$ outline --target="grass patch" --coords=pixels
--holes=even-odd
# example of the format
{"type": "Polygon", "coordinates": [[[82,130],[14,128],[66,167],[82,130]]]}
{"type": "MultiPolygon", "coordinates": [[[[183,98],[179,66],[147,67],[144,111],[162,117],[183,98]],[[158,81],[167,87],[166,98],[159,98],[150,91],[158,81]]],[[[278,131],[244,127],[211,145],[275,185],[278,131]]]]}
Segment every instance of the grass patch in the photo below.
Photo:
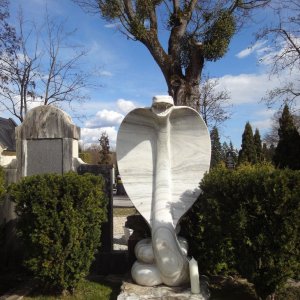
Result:
{"type": "Polygon", "coordinates": [[[137,210],[133,207],[129,207],[131,208],[113,208],[113,216],[116,217],[126,216],[131,215],[138,214],[137,210]]]}
{"type": "Polygon", "coordinates": [[[120,283],[113,282],[109,282],[97,277],[92,279],[86,279],[80,282],[78,286],[73,295],[63,295],[59,296],[55,295],[45,294],[41,291],[35,290],[27,296],[22,299],[29,300],[33,299],[38,300],[96,300],[116,300],[120,292],[120,283]]]}

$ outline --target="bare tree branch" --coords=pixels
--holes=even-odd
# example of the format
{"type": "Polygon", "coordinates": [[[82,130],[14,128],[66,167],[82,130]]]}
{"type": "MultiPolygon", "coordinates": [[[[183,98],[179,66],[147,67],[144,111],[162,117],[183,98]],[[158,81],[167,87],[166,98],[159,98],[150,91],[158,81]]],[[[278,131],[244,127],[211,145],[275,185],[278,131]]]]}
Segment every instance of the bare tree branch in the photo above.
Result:
{"type": "Polygon", "coordinates": [[[267,40],[269,43],[269,49],[261,60],[271,63],[270,76],[276,76],[284,79],[281,86],[277,87],[273,90],[267,91],[266,96],[261,100],[265,101],[268,106],[272,106],[276,103],[280,102],[283,103],[287,102],[291,105],[295,104],[300,98],[300,82],[297,78],[299,74],[300,64],[300,1],[284,1],[273,1],[273,9],[277,17],[277,22],[265,28],[257,36],[257,40],[267,40]],[[294,73],[293,77],[289,76],[294,73]]]}
{"type": "Polygon", "coordinates": [[[80,61],[87,55],[87,51],[83,50],[77,51],[78,45],[69,45],[68,41],[74,32],[67,32],[64,27],[64,23],[58,23],[51,19],[46,10],[45,20],[45,24],[39,28],[34,24],[25,29],[25,22],[22,13],[19,14],[19,23],[20,47],[12,53],[14,59],[10,59],[7,55],[0,55],[0,67],[7,80],[1,81],[0,90],[0,105],[10,112],[22,122],[26,114],[34,102],[42,105],[70,103],[73,101],[81,101],[87,98],[83,91],[88,87],[94,87],[100,85],[89,81],[91,77],[80,69],[80,61]],[[65,51],[68,51],[68,56],[65,55],[65,51]],[[47,36],[43,40],[41,36],[47,36]],[[42,35],[45,30],[46,35],[42,35]]]}
{"type": "Polygon", "coordinates": [[[231,110],[231,105],[229,104],[230,96],[227,90],[218,90],[218,84],[219,84],[217,79],[210,79],[207,75],[204,79],[200,86],[200,93],[201,97],[200,106],[200,113],[208,127],[212,129],[214,126],[218,127],[222,123],[229,119],[231,115],[230,108],[231,110]]]}

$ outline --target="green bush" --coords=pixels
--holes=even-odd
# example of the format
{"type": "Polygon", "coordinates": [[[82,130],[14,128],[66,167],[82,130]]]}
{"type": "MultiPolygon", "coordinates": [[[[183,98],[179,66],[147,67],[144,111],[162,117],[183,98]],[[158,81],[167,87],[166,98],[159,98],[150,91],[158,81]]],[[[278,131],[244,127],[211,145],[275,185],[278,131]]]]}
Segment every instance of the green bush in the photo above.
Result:
{"type": "Polygon", "coordinates": [[[255,285],[256,292],[262,299],[278,290],[288,278],[299,277],[300,263],[300,171],[284,170],[275,170],[271,165],[247,165],[233,171],[220,167],[213,170],[205,176],[201,184],[202,193],[184,221],[186,232],[190,241],[192,255],[198,259],[202,271],[212,274],[236,271],[255,285]]]}
{"type": "Polygon", "coordinates": [[[26,250],[25,263],[44,287],[60,292],[64,290],[72,291],[78,283],[88,272],[96,251],[100,244],[101,228],[101,223],[106,220],[106,198],[103,192],[104,180],[91,174],[79,175],[72,173],[62,175],[50,174],[27,177],[20,182],[11,186],[10,191],[12,200],[16,202],[16,212],[19,217],[18,226],[18,231],[23,241],[26,250]]]}
{"type": "Polygon", "coordinates": [[[92,154],[89,152],[83,152],[79,153],[79,158],[83,160],[85,163],[92,164],[92,154]]]}
{"type": "Polygon", "coordinates": [[[0,166],[0,204],[2,203],[6,194],[6,188],[5,177],[5,173],[3,167],[0,166]]]}

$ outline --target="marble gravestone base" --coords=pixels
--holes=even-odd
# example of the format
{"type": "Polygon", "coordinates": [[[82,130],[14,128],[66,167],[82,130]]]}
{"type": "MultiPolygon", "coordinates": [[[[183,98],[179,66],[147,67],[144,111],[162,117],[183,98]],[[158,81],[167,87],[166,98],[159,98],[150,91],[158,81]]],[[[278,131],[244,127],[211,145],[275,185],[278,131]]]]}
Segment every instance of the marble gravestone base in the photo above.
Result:
{"type": "Polygon", "coordinates": [[[136,283],[146,286],[154,286],[162,284],[170,286],[179,286],[189,282],[189,269],[187,254],[188,249],[186,240],[177,236],[179,229],[178,223],[180,219],[192,205],[200,193],[199,184],[205,172],[209,170],[211,148],[209,134],[206,126],[200,115],[196,111],[189,107],[174,106],[172,96],[155,96],[151,108],[139,108],[132,111],[124,118],[119,130],[117,140],[117,154],[118,166],[124,186],[129,197],[137,209],[148,223],[151,229],[151,238],[140,241],[134,250],[138,260],[132,267],[132,277],[136,283]]]}
{"type": "Polygon", "coordinates": [[[153,287],[147,287],[138,285],[131,282],[124,281],[121,287],[121,292],[116,300],[159,300],[157,299],[166,300],[209,300],[210,295],[207,281],[205,277],[201,278],[200,294],[192,294],[188,286],[178,287],[157,286],[153,287]]]}

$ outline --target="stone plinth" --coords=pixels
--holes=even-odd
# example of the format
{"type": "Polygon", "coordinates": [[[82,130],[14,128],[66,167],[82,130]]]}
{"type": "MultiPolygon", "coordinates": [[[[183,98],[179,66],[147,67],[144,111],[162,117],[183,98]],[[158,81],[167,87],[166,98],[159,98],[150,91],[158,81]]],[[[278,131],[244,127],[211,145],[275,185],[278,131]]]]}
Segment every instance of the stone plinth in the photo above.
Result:
{"type": "Polygon", "coordinates": [[[118,300],[205,300],[209,299],[209,294],[206,281],[201,281],[201,294],[191,294],[190,288],[188,286],[176,287],[171,287],[160,285],[162,286],[147,287],[134,284],[131,282],[123,282],[123,285],[121,287],[121,292],[117,299],[118,300]]]}

